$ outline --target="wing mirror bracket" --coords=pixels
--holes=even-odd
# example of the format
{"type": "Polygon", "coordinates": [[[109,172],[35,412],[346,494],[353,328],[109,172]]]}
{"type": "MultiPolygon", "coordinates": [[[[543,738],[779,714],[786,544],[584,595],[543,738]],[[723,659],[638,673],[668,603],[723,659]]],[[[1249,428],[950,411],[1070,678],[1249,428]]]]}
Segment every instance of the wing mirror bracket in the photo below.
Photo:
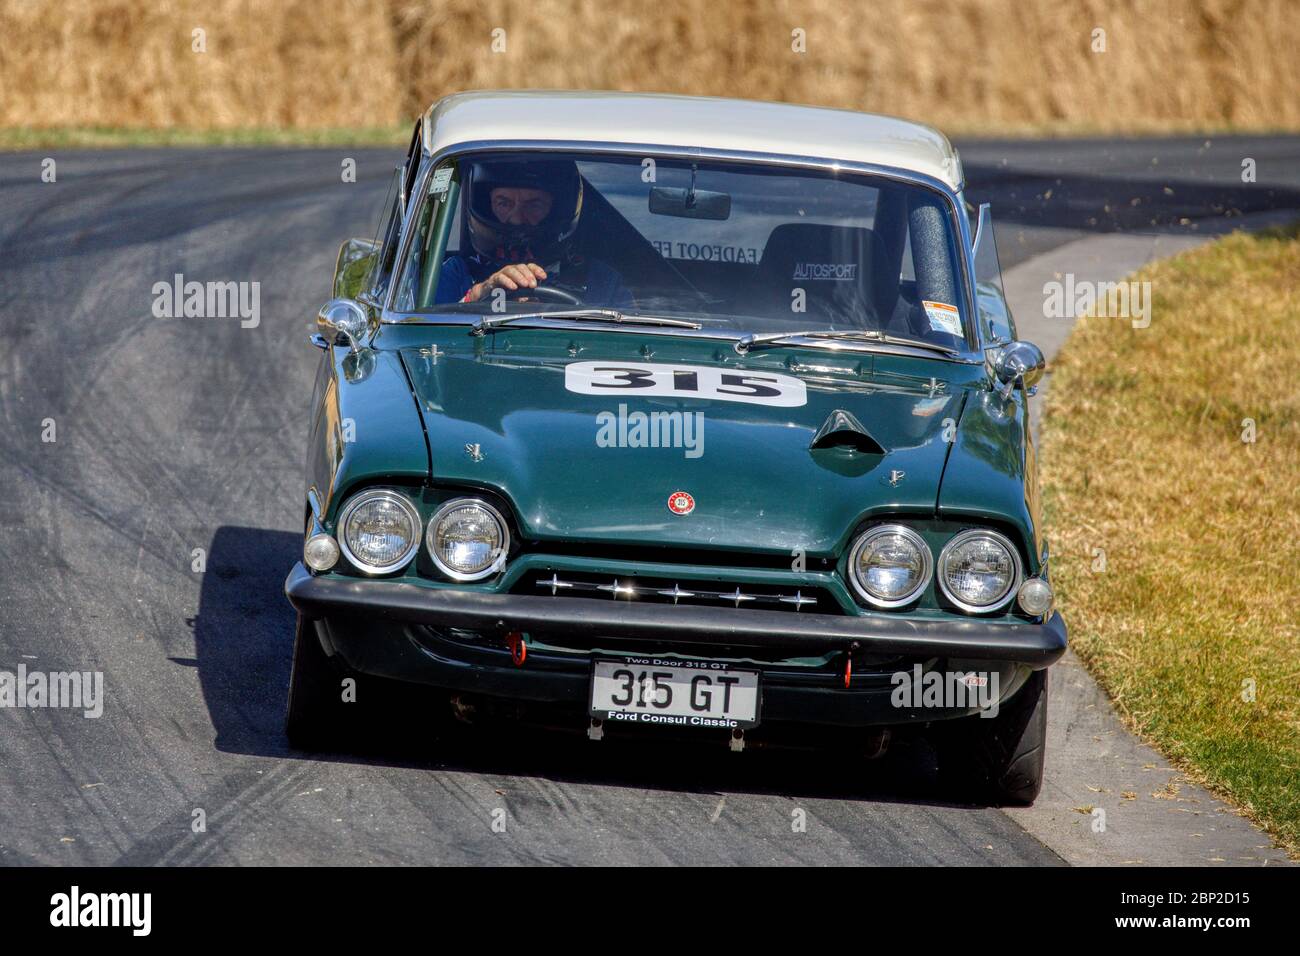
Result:
{"type": "Polygon", "coordinates": [[[345,298],[335,298],[324,304],[319,311],[317,317],[318,334],[328,343],[338,344],[345,341],[351,351],[356,351],[359,347],[360,340],[369,328],[369,321],[365,309],[356,300],[345,298]]]}
{"type": "Polygon", "coordinates": [[[991,352],[991,368],[998,385],[998,390],[1003,400],[1009,399],[1015,387],[1020,386],[1030,395],[1034,393],[1045,372],[1045,359],[1040,349],[1031,343],[1023,341],[1013,341],[991,352]]]}

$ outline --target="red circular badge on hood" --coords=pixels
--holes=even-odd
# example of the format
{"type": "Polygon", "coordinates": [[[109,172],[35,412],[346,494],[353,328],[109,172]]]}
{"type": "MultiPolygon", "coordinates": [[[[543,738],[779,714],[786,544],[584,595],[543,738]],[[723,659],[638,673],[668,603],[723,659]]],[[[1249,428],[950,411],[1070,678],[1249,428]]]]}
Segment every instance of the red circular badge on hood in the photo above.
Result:
{"type": "Polygon", "coordinates": [[[694,510],[695,502],[691,494],[681,491],[676,491],[669,496],[668,501],[668,507],[674,514],[681,515],[685,515],[690,513],[694,510]]]}

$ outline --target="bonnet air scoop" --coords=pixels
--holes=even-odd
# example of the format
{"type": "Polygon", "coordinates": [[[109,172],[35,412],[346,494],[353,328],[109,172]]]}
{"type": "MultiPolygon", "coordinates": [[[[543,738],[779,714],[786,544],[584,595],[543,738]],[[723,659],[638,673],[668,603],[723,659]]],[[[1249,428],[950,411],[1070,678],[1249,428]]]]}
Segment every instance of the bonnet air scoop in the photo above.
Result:
{"type": "Polygon", "coordinates": [[[813,450],[836,448],[845,448],[864,453],[875,454],[883,454],[885,449],[850,412],[840,409],[834,409],[817,430],[809,447],[813,450]]]}

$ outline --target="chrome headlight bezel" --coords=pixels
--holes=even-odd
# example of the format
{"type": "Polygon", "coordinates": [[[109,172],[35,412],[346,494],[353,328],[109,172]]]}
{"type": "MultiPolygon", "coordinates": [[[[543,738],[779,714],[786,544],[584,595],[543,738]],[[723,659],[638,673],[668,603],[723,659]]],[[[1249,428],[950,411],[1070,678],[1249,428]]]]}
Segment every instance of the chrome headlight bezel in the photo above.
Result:
{"type": "Polygon", "coordinates": [[[405,494],[393,489],[369,489],[357,493],[346,503],[338,518],[336,541],[342,553],[355,568],[368,575],[386,575],[401,571],[413,560],[420,547],[422,521],[417,507],[405,494]],[[364,561],[355,555],[348,543],[348,522],[359,506],[375,499],[386,499],[397,504],[410,519],[412,532],[410,544],[399,559],[385,566],[374,565],[364,561]]]}
{"type": "Polygon", "coordinates": [[[1007,536],[991,528],[968,528],[954,535],[944,546],[940,553],[936,567],[936,580],[939,590],[945,599],[964,612],[971,614],[990,614],[1003,610],[1015,599],[1024,577],[1023,563],[1018,549],[1007,536]],[[1013,568],[1013,576],[1004,593],[995,601],[986,605],[971,604],[951,593],[946,580],[946,563],[953,550],[958,546],[976,537],[985,537],[995,542],[1010,555],[1013,568]]]}
{"type": "Polygon", "coordinates": [[[427,524],[424,536],[425,545],[431,559],[440,572],[451,580],[462,582],[478,581],[498,573],[504,569],[511,542],[510,528],[501,512],[490,503],[480,498],[462,497],[444,502],[434,513],[427,524]],[[464,572],[449,566],[441,559],[436,546],[436,532],[439,522],[452,511],[471,506],[482,510],[496,522],[501,538],[500,551],[494,560],[478,572],[464,572]]]}
{"type": "Polygon", "coordinates": [[[933,577],[935,564],[932,552],[920,534],[906,525],[892,523],[872,526],[861,534],[850,551],[847,572],[847,576],[854,592],[871,606],[882,609],[896,609],[912,603],[924,593],[933,577]],[[897,534],[916,546],[922,558],[922,574],[914,588],[901,598],[885,599],[872,594],[858,575],[858,560],[866,546],[874,539],[885,534],[897,534]]]}

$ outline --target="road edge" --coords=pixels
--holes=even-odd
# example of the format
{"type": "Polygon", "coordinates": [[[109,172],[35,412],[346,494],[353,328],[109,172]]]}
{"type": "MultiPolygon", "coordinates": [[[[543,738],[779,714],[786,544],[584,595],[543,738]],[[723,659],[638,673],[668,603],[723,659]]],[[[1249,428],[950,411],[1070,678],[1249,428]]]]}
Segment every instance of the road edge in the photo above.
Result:
{"type": "MultiPolygon", "coordinates": [[[[1294,866],[1286,852],[1237,809],[1205,789],[1125,726],[1109,698],[1071,650],[1052,670],[1046,769],[1042,793],[1032,807],[1003,809],[1016,824],[1073,865],[1196,866],[1294,866]]],[[[1121,280],[1148,263],[1196,247],[1240,229],[1255,231],[1296,220],[1300,210],[1278,210],[1250,217],[1202,221],[1196,234],[1110,234],[1071,241],[1006,270],[1004,284],[1020,337],[1040,345],[1050,364],[1068,336],[1074,320],[1043,316],[1044,285],[1072,273],[1075,281],[1110,282],[1121,280]]],[[[1035,444],[1039,436],[1050,373],[1031,403],[1035,444]]]]}

